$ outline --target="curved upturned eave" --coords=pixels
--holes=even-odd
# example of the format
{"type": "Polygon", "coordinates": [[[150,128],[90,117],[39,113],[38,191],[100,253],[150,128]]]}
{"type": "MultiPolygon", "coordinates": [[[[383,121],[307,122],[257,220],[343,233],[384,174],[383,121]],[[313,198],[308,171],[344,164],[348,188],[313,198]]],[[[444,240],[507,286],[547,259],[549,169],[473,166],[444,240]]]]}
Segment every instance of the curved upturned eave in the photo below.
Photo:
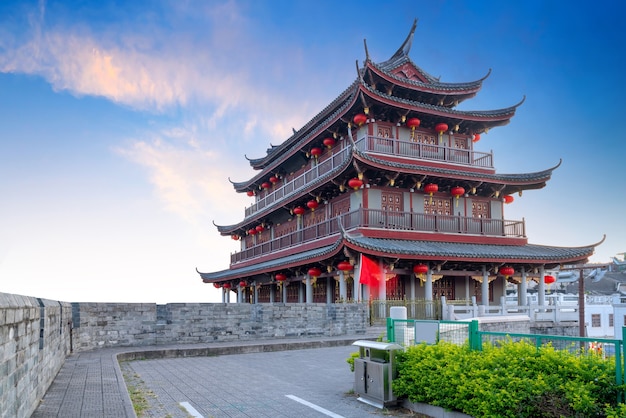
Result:
{"type": "Polygon", "coordinates": [[[306,194],[323,184],[335,178],[351,166],[354,150],[352,147],[352,152],[348,151],[350,155],[343,163],[331,171],[309,183],[304,188],[294,191],[292,195],[284,199],[277,201],[261,210],[237,224],[225,226],[220,226],[214,223],[221,235],[229,235],[233,233],[237,230],[243,228],[248,224],[255,221],[255,220],[263,217],[281,207],[287,206],[292,202],[301,196],[306,194]]]}
{"type": "Polygon", "coordinates": [[[409,100],[386,94],[372,88],[371,86],[361,83],[360,88],[362,92],[372,99],[378,100],[387,105],[401,107],[436,116],[480,122],[490,122],[500,124],[506,124],[515,114],[517,107],[519,107],[523,101],[515,105],[506,108],[484,111],[466,111],[443,107],[409,100]]]}
{"type": "Polygon", "coordinates": [[[232,267],[228,269],[215,272],[201,272],[196,269],[202,280],[207,283],[230,280],[236,280],[255,275],[259,275],[291,268],[299,267],[306,264],[309,264],[324,260],[337,254],[343,249],[343,239],[340,234],[338,240],[331,245],[302,252],[283,257],[249,265],[242,267],[232,267]]]}
{"type": "MultiPolygon", "coordinates": [[[[368,69],[385,80],[403,87],[423,92],[448,96],[453,95],[472,95],[478,92],[482,87],[482,83],[490,73],[491,69],[486,76],[478,80],[461,83],[444,83],[436,81],[427,83],[401,77],[381,68],[374,62],[368,61],[365,68],[368,69]]],[[[417,66],[411,62],[413,67],[417,70],[417,66]]]]}
{"type": "Polygon", "coordinates": [[[231,182],[237,192],[244,192],[249,188],[261,182],[266,177],[268,172],[270,173],[274,170],[279,167],[282,162],[299,152],[314,138],[344,116],[348,110],[352,108],[358,98],[358,89],[355,88],[351,97],[338,109],[325,120],[321,122],[315,130],[303,137],[297,143],[284,144],[280,146],[280,151],[272,161],[266,161],[267,164],[260,168],[262,170],[255,176],[247,181],[239,182],[231,182]]]}
{"type": "Polygon", "coordinates": [[[343,92],[290,137],[281,144],[272,148],[272,152],[263,157],[252,159],[248,159],[251,166],[255,169],[260,170],[265,168],[277,158],[282,156],[282,152],[286,149],[296,148],[304,139],[304,143],[308,139],[319,134],[321,125],[324,125],[324,129],[330,125],[326,122],[330,119],[334,119],[333,123],[337,118],[332,118],[337,112],[346,107],[346,104],[354,101],[353,95],[358,91],[357,86],[359,81],[355,79],[343,92]]]}
{"type": "Polygon", "coordinates": [[[410,174],[447,177],[456,179],[476,181],[483,181],[505,183],[512,185],[521,185],[545,183],[550,179],[553,171],[560,166],[561,161],[556,165],[548,169],[537,172],[514,174],[481,173],[479,172],[458,170],[458,169],[445,168],[391,161],[373,156],[369,153],[355,149],[353,154],[354,158],[365,163],[368,163],[379,169],[386,169],[394,171],[398,171],[398,169],[407,170],[410,174]]]}
{"type": "Polygon", "coordinates": [[[601,243],[578,247],[558,247],[532,244],[518,245],[504,245],[448,242],[405,240],[366,237],[361,235],[351,235],[347,233],[344,237],[346,245],[353,250],[372,253],[379,256],[383,256],[391,254],[395,256],[418,257],[425,259],[444,259],[449,261],[515,263],[570,263],[589,258],[594,253],[595,247],[601,243]]]}

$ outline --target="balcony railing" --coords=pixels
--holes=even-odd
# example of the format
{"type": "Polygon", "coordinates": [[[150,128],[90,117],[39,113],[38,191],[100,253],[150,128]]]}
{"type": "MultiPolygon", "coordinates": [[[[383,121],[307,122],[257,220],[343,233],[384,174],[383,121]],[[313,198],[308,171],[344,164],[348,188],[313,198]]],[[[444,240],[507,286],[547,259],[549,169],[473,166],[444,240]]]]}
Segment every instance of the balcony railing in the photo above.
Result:
{"type": "Polygon", "coordinates": [[[349,147],[344,147],[328,158],[322,159],[316,164],[297,177],[287,182],[282,183],[278,186],[273,188],[271,192],[259,199],[253,204],[245,209],[245,216],[248,217],[261,210],[294,194],[319,177],[329,173],[335,169],[342,166],[348,157],[349,147]]]}
{"type": "MultiPolygon", "coordinates": [[[[441,233],[512,237],[525,237],[525,224],[523,220],[519,221],[459,216],[435,215],[407,212],[393,212],[371,209],[360,209],[340,215],[341,223],[346,230],[350,230],[358,228],[367,228],[441,233]]],[[[339,233],[340,229],[336,217],[251,247],[240,252],[231,254],[231,264],[240,262],[298,245],[339,233]]]]}
{"type": "Polygon", "coordinates": [[[458,148],[452,148],[444,145],[426,144],[395,139],[370,136],[356,140],[357,149],[363,151],[428,160],[443,161],[451,163],[473,166],[477,166],[483,168],[493,168],[493,154],[458,148]]]}
{"type": "MultiPolygon", "coordinates": [[[[356,145],[359,150],[366,152],[374,152],[417,159],[441,161],[485,168],[493,168],[493,154],[438,145],[434,145],[370,136],[357,140],[356,145]]],[[[319,177],[328,173],[341,166],[349,156],[349,147],[344,147],[327,158],[314,165],[299,176],[291,180],[273,188],[271,192],[260,198],[253,204],[245,209],[245,217],[250,216],[261,210],[294,194],[319,177]]]]}

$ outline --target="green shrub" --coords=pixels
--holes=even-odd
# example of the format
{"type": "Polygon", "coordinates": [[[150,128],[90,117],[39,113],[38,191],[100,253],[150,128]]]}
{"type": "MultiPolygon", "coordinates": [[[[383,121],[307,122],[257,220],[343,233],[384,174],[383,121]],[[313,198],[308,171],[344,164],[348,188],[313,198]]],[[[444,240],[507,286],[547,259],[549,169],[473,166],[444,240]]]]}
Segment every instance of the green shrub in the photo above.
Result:
{"type": "Polygon", "coordinates": [[[482,351],[471,351],[468,346],[460,346],[443,342],[433,345],[420,344],[409,348],[398,355],[398,378],[392,382],[395,396],[408,398],[411,402],[422,402],[479,417],[580,417],[623,416],[624,408],[616,404],[617,392],[624,389],[615,384],[615,365],[613,359],[608,360],[592,355],[576,356],[564,350],[556,350],[549,345],[539,349],[528,343],[508,340],[495,345],[485,344],[482,351]]]}
{"type": "Polygon", "coordinates": [[[359,358],[359,353],[358,351],[356,352],[350,353],[350,357],[346,360],[349,365],[351,372],[354,372],[354,362],[356,358],[359,358]]]}

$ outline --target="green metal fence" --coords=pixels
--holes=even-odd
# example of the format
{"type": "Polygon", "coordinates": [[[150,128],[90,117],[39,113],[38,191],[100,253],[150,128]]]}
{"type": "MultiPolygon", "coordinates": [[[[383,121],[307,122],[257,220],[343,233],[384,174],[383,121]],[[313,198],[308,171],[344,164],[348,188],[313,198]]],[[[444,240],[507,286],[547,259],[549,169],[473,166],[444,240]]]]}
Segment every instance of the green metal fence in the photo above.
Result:
{"type": "Polygon", "coordinates": [[[370,300],[370,324],[384,324],[386,320],[390,315],[390,311],[392,307],[407,307],[407,318],[423,320],[438,320],[442,318],[441,307],[441,300],[435,300],[416,299],[408,300],[404,299],[396,300],[370,300]]]}
{"type": "MultiPolygon", "coordinates": [[[[624,341],[626,341],[626,327],[622,327],[622,339],[560,336],[537,334],[509,333],[504,332],[480,331],[478,320],[473,320],[469,322],[423,320],[407,319],[407,320],[387,318],[387,341],[407,346],[423,343],[435,343],[444,341],[460,345],[467,344],[471,350],[482,351],[483,344],[487,342],[497,344],[498,341],[509,340],[518,341],[525,340],[535,345],[538,349],[543,346],[550,345],[558,350],[566,350],[574,355],[599,355],[608,359],[614,358],[615,364],[615,381],[617,385],[624,385],[626,381],[623,370],[624,349],[624,341]]],[[[620,393],[619,403],[624,399],[620,393]]]]}

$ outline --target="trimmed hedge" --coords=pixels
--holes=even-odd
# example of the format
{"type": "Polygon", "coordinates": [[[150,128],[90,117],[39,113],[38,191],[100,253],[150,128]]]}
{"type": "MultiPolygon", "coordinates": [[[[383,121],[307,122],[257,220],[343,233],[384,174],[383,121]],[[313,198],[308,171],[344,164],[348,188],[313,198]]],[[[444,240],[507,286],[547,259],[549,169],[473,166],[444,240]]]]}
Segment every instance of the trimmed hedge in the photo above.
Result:
{"type": "Polygon", "coordinates": [[[460,346],[443,342],[433,345],[420,344],[399,353],[397,358],[398,376],[392,383],[394,394],[399,398],[407,398],[412,402],[422,402],[478,417],[626,417],[626,405],[617,403],[617,395],[625,389],[615,384],[615,359],[606,359],[594,354],[575,355],[563,350],[556,350],[550,346],[538,348],[524,341],[514,342],[509,339],[496,345],[484,344],[483,351],[471,351],[468,346],[460,346]]]}

